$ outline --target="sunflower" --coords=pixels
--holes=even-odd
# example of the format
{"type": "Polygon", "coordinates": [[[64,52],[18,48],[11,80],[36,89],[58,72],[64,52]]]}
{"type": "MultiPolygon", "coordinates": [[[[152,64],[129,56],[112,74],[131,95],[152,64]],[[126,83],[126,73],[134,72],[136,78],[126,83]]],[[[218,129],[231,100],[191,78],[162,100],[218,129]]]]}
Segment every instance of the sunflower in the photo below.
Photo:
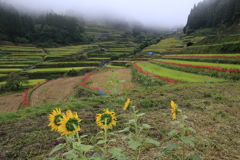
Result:
{"type": "Polygon", "coordinates": [[[101,128],[105,130],[112,127],[113,125],[117,125],[116,124],[117,117],[115,116],[115,112],[112,112],[107,109],[105,109],[105,112],[101,114],[97,114],[96,119],[96,124],[101,128]],[[105,121],[106,119],[106,123],[105,125],[105,121]]]}
{"type": "Polygon", "coordinates": [[[51,128],[51,130],[56,130],[57,132],[59,125],[60,127],[61,118],[63,118],[63,115],[60,108],[57,108],[53,110],[51,114],[49,114],[49,120],[50,122],[48,126],[52,127],[51,128]]]}
{"type": "Polygon", "coordinates": [[[65,115],[64,113],[63,116],[61,123],[60,121],[60,125],[58,129],[59,132],[62,132],[61,136],[69,134],[74,133],[81,130],[79,124],[79,122],[82,120],[78,118],[77,112],[73,112],[69,110],[67,110],[65,115]]]}
{"type": "Polygon", "coordinates": [[[171,101],[171,105],[172,109],[171,108],[172,115],[172,119],[176,119],[177,117],[177,109],[178,111],[177,106],[174,102],[175,101],[171,101]]]}
{"type": "Polygon", "coordinates": [[[127,110],[129,107],[131,102],[132,101],[128,98],[126,102],[125,103],[124,108],[123,106],[123,110],[127,110]]]}

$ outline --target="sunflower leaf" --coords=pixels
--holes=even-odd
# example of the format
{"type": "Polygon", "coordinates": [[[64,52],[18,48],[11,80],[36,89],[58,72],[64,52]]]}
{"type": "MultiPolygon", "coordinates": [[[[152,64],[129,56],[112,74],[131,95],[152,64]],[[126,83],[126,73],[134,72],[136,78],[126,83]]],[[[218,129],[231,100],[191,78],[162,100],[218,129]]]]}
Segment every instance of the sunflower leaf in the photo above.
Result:
{"type": "Polygon", "coordinates": [[[196,130],[191,127],[187,127],[189,128],[185,128],[185,131],[189,131],[189,130],[193,132],[196,132],[196,130]]]}
{"type": "Polygon", "coordinates": [[[122,137],[122,139],[130,139],[132,137],[132,133],[130,133],[126,136],[122,137]]]}
{"type": "Polygon", "coordinates": [[[199,154],[195,154],[197,155],[191,155],[189,158],[192,160],[200,160],[201,159],[199,154]]]}
{"type": "Polygon", "coordinates": [[[70,159],[77,158],[77,156],[74,152],[74,150],[69,150],[71,151],[66,152],[61,155],[66,156],[66,159],[70,159]]]}
{"type": "Polygon", "coordinates": [[[110,142],[116,142],[116,139],[112,139],[110,140],[108,141],[110,142]]]}
{"type": "Polygon", "coordinates": [[[172,125],[179,124],[181,122],[177,121],[175,121],[171,122],[172,125]]]}
{"type": "Polygon", "coordinates": [[[169,142],[167,146],[163,148],[162,152],[165,153],[171,151],[175,148],[179,146],[179,144],[171,142],[170,143],[169,142]]]}
{"type": "Polygon", "coordinates": [[[57,151],[63,148],[63,146],[64,148],[66,144],[59,144],[53,148],[49,155],[51,155],[57,151]]]}
{"type": "Polygon", "coordinates": [[[146,138],[145,141],[147,143],[156,144],[154,145],[158,146],[161,144],[159,142],[151,139],[146,138]]]}
{"type": "Polygon", "coordinates": [[[130,127],[127,127],[122,130],[118,131],[118,132],[122,133],[120,132],[124,132],[129,131],[130,127]]]}
{"type": "Polygon", "coordinates": [[[142,116],[146,113],[141,113],[135,116],[139,117],[142,116]]]}
{"type": "Polygon", "coordinates": [[[174,136],[178,134],[179,132],[175,129],[171,131],[168,133],[168,136],[174,136]]]}
{"type": "Polygon", "coordinates": [[[186,144],[188,144],[192,146],[193,148],[194,146],[194,139],[193,138],[181,137],[180,139],[186,144]]]}
{"type": "Polygon", "coordinates": [[[107,140],[100,140],[100,142],[99,140],[97,144],[103,144],[107,142],[107,140]]]}
{"type": "Polygon", "coordinates": [[[81,144],[81,148],[83,152],[87,152],[91,150],[93,147],[94,146],[81,144]]]}
{"type": "Polygon", "coordinates": [[[143,124],[141,127],[144,129],[148,129],[152,127],[151,126],[147,124],[143,124]]]}
{"type": "Polygon", "coordinates": [[[128,143],[130,148],[133,148],[131,149],[135,150],[142,144],[138,141],[130,140],[128,143]]]}

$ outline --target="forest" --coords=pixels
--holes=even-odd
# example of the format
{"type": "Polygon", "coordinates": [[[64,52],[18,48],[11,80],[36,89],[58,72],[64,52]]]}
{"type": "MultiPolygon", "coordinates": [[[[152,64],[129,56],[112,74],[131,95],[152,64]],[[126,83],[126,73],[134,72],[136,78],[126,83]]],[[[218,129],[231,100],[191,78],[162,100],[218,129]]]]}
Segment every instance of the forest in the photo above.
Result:
{"type": "Polygon", "coordinates": [[[224,28],[234,24],[235,23],[239,22],[240,18],[240,1],[238,0],[202,0],[204,1],[200,2],[191,9],[186,26],[184,27],[183,31],[188,34],[192,33],[196,30],[204,28],[224,28]]]}
{"type": "Polygon", "coordinates": [[[84,27],[82,23],[76,18],[68,16],[55,14],[57,13],[50,12],[37,16],[32,16],[25,14],[20,13],[13,7],[4,3],[0,3],[0,41],[10,41],[18,43],[34,43],[37,45],[44,45],[45,42],[47,44],[56,43],[64,45],[67,45],[71,43],[80,42],[85,43],[89,41],[84,33],[84,27]]]}

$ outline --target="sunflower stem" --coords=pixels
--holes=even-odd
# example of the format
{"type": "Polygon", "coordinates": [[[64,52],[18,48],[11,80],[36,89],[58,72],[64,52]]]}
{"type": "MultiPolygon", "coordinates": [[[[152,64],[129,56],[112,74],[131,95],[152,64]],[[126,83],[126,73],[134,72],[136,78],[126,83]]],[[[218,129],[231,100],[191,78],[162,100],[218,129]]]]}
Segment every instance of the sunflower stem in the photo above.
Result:
{"type": "Polygon", "coordinates": [[[81,140],[79,134],[77,130],[77,128],[73,123],[73,125],[75,129],[78,141],[79,142],[80,154],[81,158],[83,155],[83,153],[81,147],[81,140]]]}
{"type": "Polygon", "coordinates": [[[104,160],[106,159],[107,153],[107,129],[108,131],[107,122],[107,118],[105,118],[105,122],[104,135],[104,141],[105,139],[104,148],[104,160]]]}
{"type": "Polygon", "coordinates": [[[138,119],[136,113],[134,105],[132,108],[133,108],[134,118],[135,132],[135,138],[138,138],[138,127],[137,123],[138,119]]]}
{"type": "MultiPolygon", "coordinates": [[[[185,132],[185,130],[184,119],[181,111],[180,110],[181,122],[183,125],[184,125],[182,129],[181,137],[185,137],[186,130],[185,132]]],[[[185,143],[183,143],[182,146],[183,150],[182,151],[182,160],[186,159],[185,158],[185,143]]]]}

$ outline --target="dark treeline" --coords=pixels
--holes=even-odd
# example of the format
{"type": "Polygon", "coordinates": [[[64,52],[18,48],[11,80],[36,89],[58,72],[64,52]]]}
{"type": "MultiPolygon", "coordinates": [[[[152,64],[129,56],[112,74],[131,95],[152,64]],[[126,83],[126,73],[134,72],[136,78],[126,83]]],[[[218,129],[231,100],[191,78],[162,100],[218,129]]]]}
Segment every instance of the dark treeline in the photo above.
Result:
{"type": "Polygon", "coordinates": [[[76,18],[69,16],[59,15],[53,12],[47,13],[37,16],[32,16],[25,14],[19,13],[16,9],[9,5],[0,2],[0,40],[5,41],[10,41],[18,43],[33,43],[42,46],[58,44],[62,45],[66,45],[74,43],[88,43],[89,39],[85,33],[83,24],[76,18]]]}
{"type": "Polygon", "coordinates": [[[183,31],[188,34],[193,32],[198,29],[205,28],[213,28],[226,27],[231,25],[237,22],[239,22],[240,18],[240,1],[238,0],[202,0],[204,1],[200,2],[196,5],[194,5],[194,7],[191,11],[188,17],[188,21],[183,31]]]}

